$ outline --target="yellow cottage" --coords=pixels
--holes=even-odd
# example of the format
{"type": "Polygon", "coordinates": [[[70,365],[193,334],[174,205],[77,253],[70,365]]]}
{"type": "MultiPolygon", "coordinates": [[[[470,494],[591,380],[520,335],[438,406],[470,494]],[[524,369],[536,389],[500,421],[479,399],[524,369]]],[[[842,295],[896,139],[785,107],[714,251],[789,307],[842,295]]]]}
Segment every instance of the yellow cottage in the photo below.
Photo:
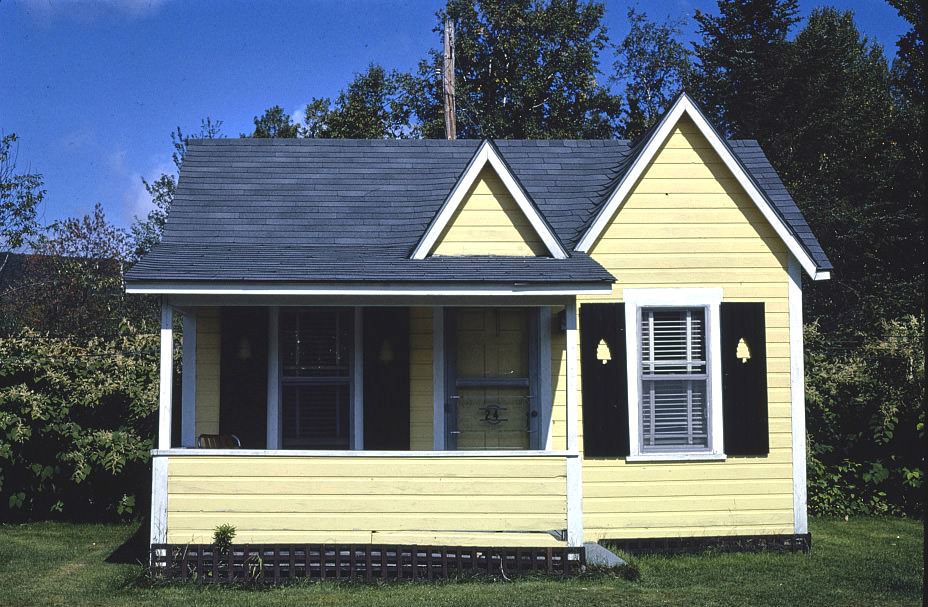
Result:
{"type": "Polygon", "coordinates": [[[162,242],[129,272],[126,290],[163,299],[159,447],[153,451],[152,562],[170,574],[184,576],[209,564],[214,529],[221,524],[236,528],[229,572],[260,560],[276,576],[431,577],[466,568],[574,570],[584,559],[583,544],[609,540],[628,550],[672,550],[707,544],[808,547],[802,333],[802,278],[828,279],[831,265],[756,141],[725,141],[685,94],[640,141],[504,141],[201,140],[190,142],[162,242]],[[172,393],[174,329],[182,332],[182,382],[172,393]]]}

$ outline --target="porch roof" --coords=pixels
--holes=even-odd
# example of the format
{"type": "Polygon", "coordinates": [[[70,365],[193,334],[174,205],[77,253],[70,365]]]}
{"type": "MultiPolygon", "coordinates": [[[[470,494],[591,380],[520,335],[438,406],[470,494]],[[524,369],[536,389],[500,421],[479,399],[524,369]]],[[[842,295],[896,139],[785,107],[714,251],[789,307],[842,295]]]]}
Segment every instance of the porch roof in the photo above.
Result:
{"type": "Polygon", "coordinates": [[[565,259],[537,257],[470,256],[466,257],[434,256],[419,260],[410,259],[404,247],[348,247],[244,244],[186,245],[163,242],[132,268],[126,278],[129,288],[151,283],[302,284],[384,283],[446,286],[454,284],[509,285],[522,283],[533,285],[585,285],[608,288],[616,280],[611,274],[586,254],[576,253],[565,259]]]}

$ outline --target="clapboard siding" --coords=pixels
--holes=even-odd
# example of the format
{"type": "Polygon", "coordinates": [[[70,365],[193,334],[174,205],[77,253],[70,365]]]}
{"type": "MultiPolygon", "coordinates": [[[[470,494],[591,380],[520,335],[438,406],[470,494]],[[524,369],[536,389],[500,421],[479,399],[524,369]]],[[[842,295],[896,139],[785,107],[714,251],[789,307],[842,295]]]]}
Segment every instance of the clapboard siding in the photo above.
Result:
{"type": "Polygon", "coordinates": [[[588,458],[583,462],[585,539],[793,533],[793,521],[787,249],[690,120],[684,118],[657,155],[598,242],[591,248],[591,255],[619,279],[612,296],[581,298],[581,302],[622,300],[622,288],[722,287],[724,301],[764,301],[767,345],[770,452],[767,457],[731,458],[722,462],[625,463],[624,458],[588,458]]]}
{"type": "Polygon", "coordinates": [[[196,435],[219,433],[220,398],[220,359],[221,333],[220,310],[216,308],[200,308],[197,313],[196,368],[196,435]]]}
{"type": "Polygon", "coordinates": [[[433,446],[433,309],[429,307],[416,307],[410,309],[410,450],[431,450],[433,446]]]}
{"type": "Polygon", "coordinates": [[[474,184],[465,196],[459,208],[438,240],[433,250],[434,255],[499,255],[532,256],[547,255],[547,250],[529,221],[492,167],[485,167],[474,184]]]}
{"type": "Polygon", "coordinates": [[[302,542],[427,543],[471,545],[544,546],[559,544],[549,532],[566,528],[566,460],[558,457],[351,457],[172,456],[168,465],[168,543],[209,542],[215,526],[226,523],[236,526],[236,540],[243,543],[263,543],[296,540],[302,542]]]}

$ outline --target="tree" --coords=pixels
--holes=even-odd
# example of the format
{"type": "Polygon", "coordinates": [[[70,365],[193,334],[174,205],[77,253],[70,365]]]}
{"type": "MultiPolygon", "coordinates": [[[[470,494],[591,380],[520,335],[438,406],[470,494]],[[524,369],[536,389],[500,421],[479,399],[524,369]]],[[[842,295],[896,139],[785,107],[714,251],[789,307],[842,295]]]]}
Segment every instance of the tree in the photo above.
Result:
{"type": "Polygon", "coordinates": [[[390,139],[403,138],[411,135],[411,109],[406,99],[406,92],[409,88],[409,75],[394,71],[388,71],[376,64],[371,64],[365,72],[357,74],[345,89],[340,92],[334,103],[328,98],[313,98],[305,110],[305,133],[307,137],[326,138],[353,138],[390,139]]]}
{"type": "Polygon", "coordinates": [[[132,259],[136,261],[146,254],[161,239],[167,216],[176,191],[177,179],[190,139],[210,139],[223,137],[222,130],[222,121],[206,118],[201,120],[200,132],[194,135],[185,135],[179,126],[170,134],[173,147],[172,158],[177,173],[162,173],[153,183],[143,179],[143,184],[152,199],[154,207],[144,219],[136,216],[130,229],[133,246],[132,259]]]}
{"type": "MultiPolygon", "coordinates": [[[[455,77],[458,136],[464,138],[602,138],[616,135],[621,100],[601,84],[600,55],[609,42],[603,21],[604,7],[600,2],[569,0],[516,0],[502,3],[465,0],[450,0],[445,10],[439,12],[436,31],[441,33],[446,16],[453,21],[455,29],[455,77]]],[[[420,63],[411,94],[420,132],[426,137],[439,138],[444,136],[444,125],[441,80],[442,54],[440,50],[431,50],[429,58],[420,63]]]]}
{"type": "Polygon", "coordinates": [[[691,54],[680,40],[682,31],[680,21],[669,21],[659,24],[649,20],[647,15],[630,8],[627,13],[630,31],[617,46],[618,57],[614,65],[615,77],[623,86],[626,107],[620,130],[621,136],[634,140],[655,123],[669,106],[671,100],[690,81],[691,54]]]}
{"type": "Polygon", "coordinates": [[[15,249],[23,245],[26,239],[38,231],[37,208],[44,198],[43,179],[41,174],[17,172],[17,151],[14,145],[19,137],[14,133],[0,137],[0,249],[15,249]]]}
{"type": "Polygon", "coordinates": [[[798,0],[718,0],[719,16],[710,15],[697,10],[694,17],[702,40],[694,45],[698,63],[698,76],[699,88],[696,92],[705,109],[724,132],[737,138],[758,138],[780,125],[769,117],[768,109],[777,104],[785,88],[780,84],[788,72],[784,59],[788,47],[787,36],[791,27],[798,22],[798,0]]]}
{"type": "Polygon", "coordinates": [[[73,336],[83,339],[116,335],[125,321],[142,328],[154,328],[156,306],[151,298],[126,295],[123,286],[123,269],[131,254],[131,243],[125,231],[108,222],[101,205],[96,204],[92,213],[56,222],[35,240],[32,254],[25,257],[19,278],[0,294],[0,313],[4,318],[4,332],[12,333],[25,328],[56,336],[73,336]]]}
{"type": "Polygon", "coordinates": [[[300,125],[293,123],[290,116],[286,113],[282,107],[277,104],[265,110],[261,116],[254,117],[255,131],[249,136],[255,138],[295,138],[300,136],[300,125]]]}

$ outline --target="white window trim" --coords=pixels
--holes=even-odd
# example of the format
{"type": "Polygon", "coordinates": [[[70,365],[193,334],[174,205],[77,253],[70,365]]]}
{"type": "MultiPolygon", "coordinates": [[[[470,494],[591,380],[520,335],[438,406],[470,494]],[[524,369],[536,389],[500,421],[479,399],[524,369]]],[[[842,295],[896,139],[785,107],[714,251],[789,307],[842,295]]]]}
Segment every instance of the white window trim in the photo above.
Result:
{"type": "Polygon", "coordinates": [[[720,334],[720,305],[722,297],[722,288],[670,288],[666,289],[623,289],[625,308],[626,357],[628,384],[629,437],[630,455],[626,457],[626,461],[667,461],[724,460],[721,367],[720,334]],[[708,351],[710,448],[706,450],[642,453],[640,430],[640,372],[638,359],[640,348],[638,341],[638,318],[641,307],[688,307],[701,306],[708,308],[706,327],[708,351]]]}
{"type": "Polygon", "coordinates": [[[439,212],[423,236],[413,253],[411,259],[423,260],[431,254],[439,238],[464,200],[465,196],[485,166],[490,165],[496,172],[552,256],[557,259],[566,259],[568,255],[552,231],[509,170],[489,140],[484,140],[471,160],[463,174],[455,185],[439,212]]]}

